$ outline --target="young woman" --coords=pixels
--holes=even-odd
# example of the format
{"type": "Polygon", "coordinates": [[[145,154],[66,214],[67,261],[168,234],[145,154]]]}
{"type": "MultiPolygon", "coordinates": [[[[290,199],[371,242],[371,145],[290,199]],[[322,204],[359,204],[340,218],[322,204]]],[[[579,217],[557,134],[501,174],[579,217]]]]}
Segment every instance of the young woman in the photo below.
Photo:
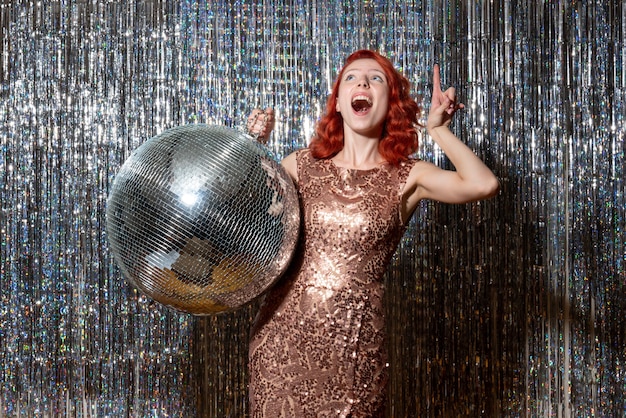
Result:
{"type": "MultiPolygon", "coordinates": [[[[439,67],[434,68],[432,101],[426,129],[454,165],[457,171],[443,170],[430,163],[410,158],[418,146],[418,105],[410,96],[408,80],[395,70],[390,61],[376,52],[361,49],[348,57],[336,81],[310,146],[286,157],[282,163],[297,185],[303,216],[303,229],[298,249],[288,273],[267,295],[252,330],[249,354],[251,417],[384,417],[387,374],[382,278],[410,218],[421,199],[432,199],[448,203],[463,203],[491,197],[497,193],[499,184],[492,171],[448,129],[453,114],[464,105],[457,102],[454,88],[441,91],[439,67]]],[[[273,126],[273,111],[254,110],[249,119],[249,130],[266,139],[273,126]]]]}

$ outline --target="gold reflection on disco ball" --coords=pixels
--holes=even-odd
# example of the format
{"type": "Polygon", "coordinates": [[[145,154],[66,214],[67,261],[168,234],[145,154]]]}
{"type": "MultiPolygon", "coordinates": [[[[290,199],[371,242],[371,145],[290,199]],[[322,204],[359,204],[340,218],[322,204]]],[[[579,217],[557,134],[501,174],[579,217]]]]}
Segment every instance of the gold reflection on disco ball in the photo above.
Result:
{"type": "Polygon", "coordinates": [[[169,129],[138,147],[120,169],[113,183],[107,202],[107,233],[112,253],[124,276],[148,296],[163,304],[184,312],[200,315],[231,311],[246,304],[265,292],[284,273],[295,248],[299,231],[300,213],[297,192],[288,174],[265,148],[243,133],[221,126],[194,124],[169,129]]]}

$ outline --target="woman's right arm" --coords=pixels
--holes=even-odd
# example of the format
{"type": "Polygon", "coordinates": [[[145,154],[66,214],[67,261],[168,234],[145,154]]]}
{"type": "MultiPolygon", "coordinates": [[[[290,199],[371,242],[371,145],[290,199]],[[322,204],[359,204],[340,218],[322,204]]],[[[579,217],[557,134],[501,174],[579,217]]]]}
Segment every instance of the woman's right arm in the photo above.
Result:
{"type": "Polygon", "coordinates": [[[297,168],[296,153],[294,152],[285,157],[281,162],[281,166],[282,165],[293,180],[295,184],[298,184],[298,177],[297,168]]]}
{"type": "Polygon", "coordinates": [[[270,108],[262,109],[257,108],[251,112],[248,118],[246,127],[249,134],[255,138],[259,142],[263,144],[267,143],[267,141],[275,125],[275,119],[274,110],[270,108]]]}
{"type": "MultiPolygon", "coordinates": [[[[265,145],[275,125],[275,118],[273,109],[270,108],[262,109],[257,108],[252,111],[248,118],[247,125],[248,133],[261,143],[265,145]]],[[[281,164],[296,184],[298,183],[297,167],[296,154],[292,153],[286,157],[281,162],[281,164]]]]}

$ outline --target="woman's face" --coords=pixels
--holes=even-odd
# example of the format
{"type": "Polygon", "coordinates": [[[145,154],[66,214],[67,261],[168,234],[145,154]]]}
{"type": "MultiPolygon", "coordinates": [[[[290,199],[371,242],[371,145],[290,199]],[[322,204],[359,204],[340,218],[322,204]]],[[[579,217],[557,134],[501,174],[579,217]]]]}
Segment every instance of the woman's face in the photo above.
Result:
{"type": "Polygon", "coordinates": [[[389,81],[382,67],[373,59],[359,59],[348,65],[343,72],[338,91],[336,110],[341,113],[344,123],[344,132],[348,129],[359,135],[380,138],[388,111],[389,103],[389,81]]]}

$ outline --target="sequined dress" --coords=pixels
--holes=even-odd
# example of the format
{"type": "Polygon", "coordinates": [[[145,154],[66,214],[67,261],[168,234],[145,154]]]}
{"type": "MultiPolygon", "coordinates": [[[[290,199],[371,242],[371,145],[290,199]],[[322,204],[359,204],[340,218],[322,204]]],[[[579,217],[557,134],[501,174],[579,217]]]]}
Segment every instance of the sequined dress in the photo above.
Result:
{"type": "Polygon", "coordinates": [[[387,376],[382,278],[405,229],[400,211],[401,193],[414,161],[408,161],[396,168],[388,164],[369,170],[342,169],[329,160],[316,160],[306,149],[298,152],[297,159],[300,201],[303,209],[303,232],[297,256],[286,275],[266,297],[252,330],[249,355],[251,418],[299,417],[384,417],[387,376]]]}

